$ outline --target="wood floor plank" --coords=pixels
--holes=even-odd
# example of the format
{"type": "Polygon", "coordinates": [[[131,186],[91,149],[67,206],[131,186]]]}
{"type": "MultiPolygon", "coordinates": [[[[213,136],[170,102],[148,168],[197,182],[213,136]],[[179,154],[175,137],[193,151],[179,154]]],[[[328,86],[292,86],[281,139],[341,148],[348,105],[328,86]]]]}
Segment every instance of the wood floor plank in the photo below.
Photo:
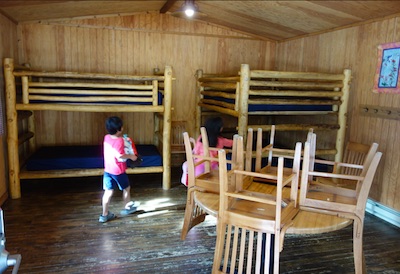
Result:
{"type": "MultiPolygon", "coordinates": [[[[56,273],[211,273],[216,234],[215,219],[208,216],[205,222],[197,226],[190,231],[185,241],[180,241],[180,235],[186,200],[186,188],[179,183],[179,171],[175,171],[173,179],[173,186],[171,190],[162,190],[161,175],[130,175],[133,199],[140,201],[147,212],[155,214],[146,217],[145,210],[104,224],[98,223],[98,217],[101,211],[101,177],[35,180],[22,182],[22,198],[17,200],[7,200],[3,207],[5,218],[6,240],[6,248],[10,254],[22,254],[22,261],[19,273],[41,274],[56,273]]],[[[338,231],[315,235],[286,235],[280,263],[281,273],[354,273],[352,246],[352,226],[338,231]]],[[[400,229],[372,216],[367,213],[364,231],[364,249],[368,273],[400,273],[400,229]]],[[[121,192],[115,191],[110,210],[118,214],[122,206],[121,192]]],[[[10,266],[5,273],[11,273],[10,266]]]]}

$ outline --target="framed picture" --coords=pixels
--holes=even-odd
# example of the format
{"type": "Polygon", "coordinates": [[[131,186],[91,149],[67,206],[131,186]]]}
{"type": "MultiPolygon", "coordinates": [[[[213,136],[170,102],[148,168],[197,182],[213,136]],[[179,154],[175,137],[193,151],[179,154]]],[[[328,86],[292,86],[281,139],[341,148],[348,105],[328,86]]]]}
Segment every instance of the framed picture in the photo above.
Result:
{"type": "Polygon", "coordinates": [[[400,53],[400,41],[395,43],[391,43],[383,44],[378,46],[378,61],[376,73],[374,81],[374,85],[373,92],[382,93],[400,93],[400,80],[399,75],[400,53]]]}

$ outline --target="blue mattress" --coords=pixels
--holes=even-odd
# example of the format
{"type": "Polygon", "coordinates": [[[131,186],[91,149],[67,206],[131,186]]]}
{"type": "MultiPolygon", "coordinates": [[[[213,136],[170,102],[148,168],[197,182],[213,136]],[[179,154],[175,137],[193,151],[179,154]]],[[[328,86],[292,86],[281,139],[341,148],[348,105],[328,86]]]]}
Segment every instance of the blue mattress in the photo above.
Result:
{"type": "MultiPolygon", "coordinates": [[[[67,146],[43,147],[34,153],[29,159],[26,164],[26,169],[30,171],[49,170],[78,169],[104,168],[103,153],[103,149],[101,145],[95,146],[67,146]]],[[[162,157],[154,145],[136,145],[137,151],[142,156],[143,161],[140,167],[161,166],[162,164],[162,157]]]]}

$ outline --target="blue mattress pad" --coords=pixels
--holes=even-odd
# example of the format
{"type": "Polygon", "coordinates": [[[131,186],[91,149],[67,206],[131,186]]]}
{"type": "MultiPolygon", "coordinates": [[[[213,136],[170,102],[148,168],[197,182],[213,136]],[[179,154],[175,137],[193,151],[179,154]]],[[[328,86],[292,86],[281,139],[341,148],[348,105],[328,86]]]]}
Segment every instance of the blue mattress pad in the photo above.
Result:
{"type": "MultiPolygon", "coordinates": [[[[101,145],[92,145],[90,146],[64,146],[42,147],[35,152],[28,160],[26,164],[26,169],[32,171],[48,170],[81,169],[104,168],[103,149],[101,145]]],[[[143,161],[139,168],[141,167],[160,166],[162,165],[162,157],[155,145],[136,145],[137,151],[142,157],[143,161]]]]}

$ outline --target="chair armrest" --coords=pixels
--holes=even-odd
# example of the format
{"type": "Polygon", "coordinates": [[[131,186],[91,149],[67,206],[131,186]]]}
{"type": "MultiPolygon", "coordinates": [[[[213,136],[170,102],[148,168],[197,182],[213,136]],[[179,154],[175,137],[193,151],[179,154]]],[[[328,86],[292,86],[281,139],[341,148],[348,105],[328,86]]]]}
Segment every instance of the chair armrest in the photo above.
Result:
{"type": "Polygon", "coordinates": [[[334,173],[320,172],[314,171],[310,171],[308,174],[313,176],[330,178],[334,178],[351,180],[357,181],[362,180],[365,178],[362,176],[350,175],[334,173]]]}
{"type": "Polygon", "coordinates": [[[316,163],[329,165],[339,167],[347,167],[357,169],[363,169],[364,167],[362,165],[346,163],[342,162],[337,162],[326,160],[319,159],[315,159],[314,162],[316,163]]]}

